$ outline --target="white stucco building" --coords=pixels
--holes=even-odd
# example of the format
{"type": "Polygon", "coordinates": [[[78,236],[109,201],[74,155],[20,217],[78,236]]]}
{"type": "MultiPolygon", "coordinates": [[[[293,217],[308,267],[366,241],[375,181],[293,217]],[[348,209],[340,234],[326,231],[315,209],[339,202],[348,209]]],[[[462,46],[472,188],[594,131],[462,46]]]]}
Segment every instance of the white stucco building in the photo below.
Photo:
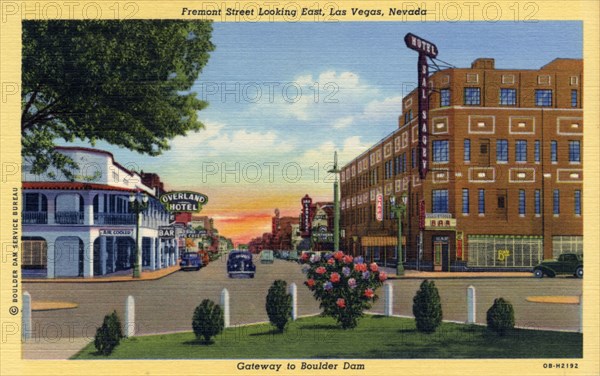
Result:
{"type": "Polygon", "coordinates": [[[38,175],[30,173],[32,167],[24,161],[22,191],[23,202],[22,209],[22,268],[24,277],[91,277],[113,273],[125,273],[133,268],[135,253],[136,214],[129,211],[129,197],[136,192],[146,193],[149,197],[147,209],[141,214],[140,231],[143,270],[155,270],[176,264],[178,256],[177,243],[171,239],[158,239],[158,227],[169,225],[169,215],[158,201],[158,189],[143,184],[140,176],[115,161],[111,153],[95,149],[75,147],[56,147],[57,151],[73,159],[79,166],[74,172],[74,181],[70,181],[58,172],[54,178],[48,174],[38,175]]]}

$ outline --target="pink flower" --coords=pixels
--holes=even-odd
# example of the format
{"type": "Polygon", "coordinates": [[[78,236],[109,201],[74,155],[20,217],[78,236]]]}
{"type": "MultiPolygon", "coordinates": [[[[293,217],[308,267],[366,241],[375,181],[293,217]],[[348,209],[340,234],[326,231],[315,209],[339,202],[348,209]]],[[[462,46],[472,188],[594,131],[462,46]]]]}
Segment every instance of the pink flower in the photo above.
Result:
{"type": "Polygon", "coordinates": [[[306,285],[310,288],[312,288],[315,284],[315,283],[314,279],[311,278],[306,281],[306,285]]]}
{"type": "Polygon", "coordinates": [[[343,252],[339,251],[336,251],[334,254],[334,258],[339,261],[340,260],[344,257],[344,256],[343,252]]]}
{"type": "Polygon", "coordinates": [[[322,267],[318,267],[315,271],[316,273],[321,275],[325,273],[326,271],[326,269],[325,268],[321,266],[322,267]]]}
{"type": "Polygon", "coordinates": [[[383,282],[384,281],[388,279],[386,278],[388,278],[386,273],[382,271],[382,272],[379,273],[379,280],[383,282]]]}
{"type": "Polygon", "coordinates": [[[350,278],[348,281],[348,286],[352,289],[354,289],[355,288],[357,284],[355,279],[354,278],[350,278]]]}
{"type": "Polygon", "coordinates": [[[330,265],[333,265],[335,262],[336,261],[332,258],[331,258],[326,262],[330,265]]]}
{"type": "Polygon", "coordinates": [[[342,298],[338,298],[340,299],[337,299],[336,304],[339,308],[344,308],[346,307],[345,302],[346,301],[342,298]]]}
{"type": "Polygon", "coordinates": [[[343,262],[347,264],[348,264],[352,263],[353,259],[354,258],[350,255],[347,255],[343,257],[343,262]]]}
{"type": "Polygon", "coordinates": [[[370,270],[373,272],[377,272],[378,270],[378,265],[375,263],[371,263],[370,266],[370,270]]]}
{"type": "Polygon", "coordinates": [[[340,281],[340,274],[339,274],[335,272],[331,274],[330,281],[334,283],[336,283],[340,281]]]}
{"type": "Polygon", "coordinates": [[[369,288],[365,290],[364,295],[366,297],[370,299],[371,297],[372,299],[374,295],[374,291],[370,288],[369,288]]]}

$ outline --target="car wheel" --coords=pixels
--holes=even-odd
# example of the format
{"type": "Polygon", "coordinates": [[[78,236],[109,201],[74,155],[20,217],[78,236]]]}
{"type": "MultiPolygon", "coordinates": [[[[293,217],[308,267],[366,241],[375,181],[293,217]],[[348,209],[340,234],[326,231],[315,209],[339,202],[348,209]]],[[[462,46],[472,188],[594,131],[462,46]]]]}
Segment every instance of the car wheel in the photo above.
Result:
{"type": "Polygon", "coordinates": [[[250,278],[254,278],[255,274],[253,273],[254,274],[250,274],[250,278]]]}
{"type": "Polygon", "coordinates": [[[533,272],[534,276],[534,277],[539,278],[543,278],[544,274],[542,270],[538,269],[537,269],[533,272]]]}
{"type": "Polygon", "coordinates": [[[230,278],[232,278],[233,277],[231,273],[229,273],[228,276],[230,278]]]}
{"type": "Polygon", "coordinates": [[[578,278],[583,278],[583,267],[578,267],[576,270],[575,276],[578,278]]]}

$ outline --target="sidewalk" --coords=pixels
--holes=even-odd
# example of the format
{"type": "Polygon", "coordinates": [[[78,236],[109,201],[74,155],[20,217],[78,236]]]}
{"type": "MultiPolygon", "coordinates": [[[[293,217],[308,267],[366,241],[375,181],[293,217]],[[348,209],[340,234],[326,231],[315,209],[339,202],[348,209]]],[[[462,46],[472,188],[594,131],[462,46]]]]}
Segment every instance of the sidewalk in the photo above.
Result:
{"type": "Polygon", "coordinates": [[[83,278],[79,277],[67,278],[24,278],[22,283],[94,283],[127,282],[157,280],[180,270],[179,265],[174,265],[166,268],[154,271],[143,271],[140,278],[133,278],[130,270],[125,274],[113,274],[106,276],[96,276],[92,278],[83,278]]]}
{"type": "Polygon", "coordinates": [[[433,272],[427,271],[405,270],[404,276],[396,276],[396,268],[379,268],[386,272],[390,279],[438,279],[459,278],[463,279],[476,278],[532,278],[532,273],[526,272],[433,272]]]}
{"type": "Polygon", "coordinates": [[[31,339],[22,343],[22,359],[48,360],[64,360],[68,359],[77,353],[93,340],[93,338],[80,338],[66,337],[51,341],[43,339],[31,339]]]}

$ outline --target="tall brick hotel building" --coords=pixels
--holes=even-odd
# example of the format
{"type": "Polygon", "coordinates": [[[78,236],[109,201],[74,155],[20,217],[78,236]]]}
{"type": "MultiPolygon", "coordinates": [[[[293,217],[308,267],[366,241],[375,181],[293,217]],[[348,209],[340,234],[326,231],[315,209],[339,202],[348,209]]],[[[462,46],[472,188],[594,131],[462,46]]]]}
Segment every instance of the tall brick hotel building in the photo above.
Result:
{"type": "Polygon", "coordinates": [[[497,70],[493,59],[481,58],[474,61],[470,69],[454,68],[441,70],[429,76],[429,109],[428,130],[429,170],[424,180],[419,179],[418,158],[417,89],[402,99],[402,111],[397,129],[341,169],[341,202],[343,245],[348,252],[387,264],[396,264],[398,224],[390,208],[390,197],[408,194],[407,215],[402,224],[404,266],[410,269],[445,271],[482,270],[528,270],[544,258],[551,258],[563,252],[583,253],[583,220],[582,216],[583,156],[583,60],[556,59],[537,70],[497,70]],[[382,221],[376,218],[378,199],[383,207],[382,221]]]}

